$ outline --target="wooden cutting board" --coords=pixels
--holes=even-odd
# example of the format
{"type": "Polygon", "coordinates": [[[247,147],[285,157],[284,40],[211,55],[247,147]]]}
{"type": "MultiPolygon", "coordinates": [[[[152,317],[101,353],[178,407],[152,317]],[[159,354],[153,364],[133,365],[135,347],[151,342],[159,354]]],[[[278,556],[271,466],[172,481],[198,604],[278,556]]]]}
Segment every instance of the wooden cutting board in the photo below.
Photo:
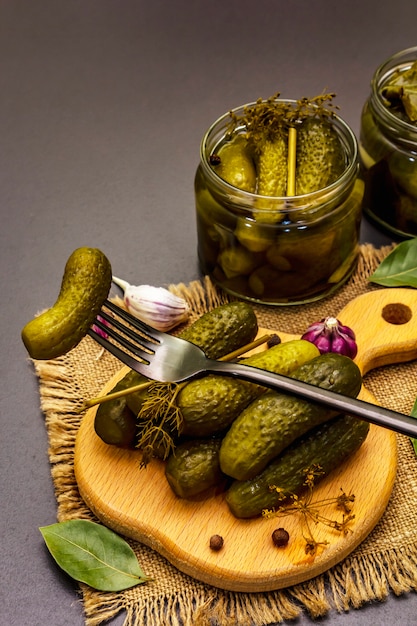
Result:
{"type": "MultiPolygon", "coordinates": [[[[105,525],[121,534],[144,543],[157,551],[181,571],[199,580],[227,590],[246,592],[268,591],[287,587],[307,580],[323,572],[343,559],[369,534],[381,517],[389,500],[395,478],[397,459],[396,434],[380,427],[371,426],[368,437],[360,449],[336,471],[314,489],[314,501],[338,496],[341,488],[347,493],[355,493],[354,518],[349,534],[343,535],[321,524],[314,525],[314,538],[320,542],[326,542],[313,557],[306,554],[303,522],[298,513],[284,518],[238,520],[230,513],[221,493],[214,493],[205,500],[186,501],[175,497],[165,479],[163,462],[153,461],[144,469],[140,469],[140,453],[105,445],[95,433],[93,426],[96,406],[86,413],[78,433],[75,449],[75,473],[81,496],[95,514],[105,525]],[[286,549],[274,547],[271,540],[273,529],[283,526],[291,535],[286,549]],[[209,539],[214,533],[224,537],[224,548],[218,552],[210,551],[209,539]]],[[[363,374],[373,368],[417,358],[417,291],[410,289],[380,289],[358,297],[336,315],[342,323],[355,329],[358,346],[357,362],[363,374]]],[[[124,367],[102,390],[106,394],[126,372],[124,367]]],[[[331,518],[340,516],[332,505],[321,512],[331,518]]],[[[376,403],[375,398],[363,387],[360,398],[376,403]]],[[[284,341],[297,337],[275,330],[284,341]]]]}

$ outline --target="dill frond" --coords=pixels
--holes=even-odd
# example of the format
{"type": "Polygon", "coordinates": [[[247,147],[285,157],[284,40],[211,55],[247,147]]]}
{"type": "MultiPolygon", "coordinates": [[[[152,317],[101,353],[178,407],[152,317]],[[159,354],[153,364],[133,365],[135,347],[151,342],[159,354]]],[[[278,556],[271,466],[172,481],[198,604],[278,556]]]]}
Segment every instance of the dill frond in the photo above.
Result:
{"type": "Polygon", "coordinates": [[[354,494],[346,494],[341,487],[339,496],[317,500],[313,499],[315,479],[323,474],[322,469],[316,464],[304,470],[305,476],[304,486],[306,490],[303,496],[283,491],[279,486],[271,485],[270,489],[278,493],[280,504],[273,509],[266,509],[262,511],[262,516],[268,519],[275,517],[282,517],[297,514],[301,516],[303,525],[303,536],[306,543],[305,548],[306,554],[315,555],[319,547],[324,547],[329,542],[317,542],[312,529],[313,525],[322,524],[344,535],[351,531],[350,526],[355,518],[352,509],[355,498],[354,494]],[[321,514],[321,509],[331,505],[342,511],[341,520],[321,514]]]}
{"type": "Polygon", "coordinates": [[[139,431],[137,446],[142,452],[142,461],[141,466],[146,466],[152,458],[156,456],[165,460],[174,449],[176,440],[182,429],[183,419],[181,412],[176,403],[176,398],[182,386],[179,384],[154,382],[149,386],[146,397],[142,404],[137,416],[139,431]]]}

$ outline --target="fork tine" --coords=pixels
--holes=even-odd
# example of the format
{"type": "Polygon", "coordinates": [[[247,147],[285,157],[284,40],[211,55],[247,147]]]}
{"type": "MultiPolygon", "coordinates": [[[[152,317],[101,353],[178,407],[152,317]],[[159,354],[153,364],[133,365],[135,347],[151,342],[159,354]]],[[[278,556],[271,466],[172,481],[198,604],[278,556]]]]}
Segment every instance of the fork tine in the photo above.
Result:
{"type": "MultiPolygon", "coordinates": [[[[119,344],[144,361],[149,363],[149,359],[152,355],[151,349],[146,351],[146,346],[142,346],[140,342],[140,337],[130,332],[129,335],[136,343],[134,343],[122,334],[118,332],[111,326],[106,325],[99,320],[101,319],[96,319],[93,325],[100,329],[119,344]]],[[[129,330],[120,323],[115,324],[116,321],[109,317],[109,320],[119,328],[123,334],[124,333],[129,330]]],[[[115,344],[109,342],[111,346],[115,344]]]]}
{"type": "MultiPolygon", "coordinates": [[[[141,363],[119,348],[113,343],[98,333],[91,327],[86,333],[90,336],[105,349],[112,354],[127,366],[141,374],[146,375],[148,363],[141,363]]],[[[105,326],[106,332],[109,331],[105,326]]]]}
{"type": "MultiPolygon", "coordinates": [[[[146,336],[140,335],[136,332],[122,323],[117,319],[109,315],[105,311],[101,311],[95,320],[95,324],[105,332],[108,332],[109,330],[113,326],[134,341],[138,343],[146,349],[153,351],[158,343],[157,340],[150,341],[146,336]],[[103,318],[110,326],[106,326],[100,323],[100,318],[103,318]]],[[[118,337],[116,336],[113,338],[118,339],[118,337]]]]}
{"type": "Polygon", "coordinates": [[[165,334],[154,329],[107,299],[88,332],[93,339],[122,362],[143,375],[147,376],[148,368],[157,348],[161,344],[165,334]],[[105,308],[116,315],[116,317],[106,312],[105,308]],[[127,326],[124,322],[132,326],[139,332],[127,326]],[[127,349],[129,353],[125,352],[119,346],[127,349]],[[134,359],[133,354],[141,360],[134,359]],[[96,331],[101,330],[105,335],[96,331]]]}
{"type": "Polygon", "coordinates": [[[158,341],[163,338],[164,334],[148,325],[132,315],[128,312],[112,302],[108,300],[105,301],[105,306],[114,313],[127,322],[142,333],[149,337],[151,340],[158,341]]]}

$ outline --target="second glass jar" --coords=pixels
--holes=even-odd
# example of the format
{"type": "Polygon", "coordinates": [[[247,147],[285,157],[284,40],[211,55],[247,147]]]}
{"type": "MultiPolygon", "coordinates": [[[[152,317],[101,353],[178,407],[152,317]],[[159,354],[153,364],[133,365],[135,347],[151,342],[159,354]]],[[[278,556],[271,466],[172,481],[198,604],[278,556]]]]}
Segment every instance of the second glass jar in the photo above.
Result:
{"type": "MultiPolygon", "coordinates": [[[[201,143],[200,160],[195,179],[195,188],[199,261],[202,271],[220,287],[234,296],[259,303],[281,305],[306,303],[323,298],[337,289],[348,279],[356,265],[364,183],[358,176],[358,150],[356,138],[347,124],[339,116],[332,117],[332,123],[342,144],[345,158],[345,169],[339,178],[327,187],[304,195],[280,197],[262,196],[239,189],[229,184],[217,175],[209,160],[226,140],[231,114],[225,114],[208,129],[201,143]]],[[[233,110],[237,117],[250,104],[233,110]]]]}
{"type": "Polygon", "coordinates": [[[412,123],[403,115],[399,115],[394,108],[388,107],[384,95],[384,89],[391,80],[404,74],[417,60],[417,46],[400,52],[392,56],[377,69],[371,81],[371,93],[362,110],[359,145],[362,173],[365,183],[364,213],[370,217],[377,225],[401,238],[405,238],[417,236],[417,122],[412,123]]]}

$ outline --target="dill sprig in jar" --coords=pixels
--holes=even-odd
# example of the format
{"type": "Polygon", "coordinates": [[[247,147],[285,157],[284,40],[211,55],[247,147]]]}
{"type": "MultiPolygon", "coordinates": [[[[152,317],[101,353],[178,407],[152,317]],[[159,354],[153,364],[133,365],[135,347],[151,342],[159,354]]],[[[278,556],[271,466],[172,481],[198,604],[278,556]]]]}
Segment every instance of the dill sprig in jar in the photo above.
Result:
{"type": "Polygon", "coordinates": [[[417,80],[417,46],[397,53],[384,62],[376,71],[371,82],[371,92],[362,110],[359,146],[362,175],[365,182],[364,213],[379,226],[401,238],[417,237],[417,97],[415,91],[417,80]]]}
{"type": "Polygon", "coordinates": [[[350,128],[335,112],[332,102],[333,94],[319,96],[310,100],[283,100],[276,96],[239,107],[219,118],[208,130],[202,139],[195,183],[199,261],[202,271],[224,290],[234,296],[256,302],[278,305],[305,303],[325,297],[341,286],[351,274],[356,264],[364,182],[358,178],[358,150],[356,138],[350,128]]]}

